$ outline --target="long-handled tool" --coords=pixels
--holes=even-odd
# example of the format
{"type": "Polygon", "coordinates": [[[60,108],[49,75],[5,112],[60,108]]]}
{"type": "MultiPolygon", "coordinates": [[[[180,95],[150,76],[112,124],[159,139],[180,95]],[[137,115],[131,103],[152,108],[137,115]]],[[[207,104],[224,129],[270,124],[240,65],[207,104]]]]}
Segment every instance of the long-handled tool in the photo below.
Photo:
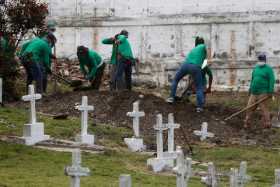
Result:
{"type": "Polygon", "coordinates": [[[250,105],[239,111],[226,118],[225,121],[227,121],[231,119],[236,116],[237,116],[242,113],[252,108],[265,101],[269,99],[270,98],[272,97],[268,96],[266,97],[265,97],[251,105],[250,105]]]}
{"type": "Polygon", "coordinates": [[[61,76],[54,73],[52,73],[52,77],[53,76],[56,78],[61,80],[65,83],[72,87],[78,87],[82,85],[82,81],[80,80],[70,80],[66,79],[61,76]]]}

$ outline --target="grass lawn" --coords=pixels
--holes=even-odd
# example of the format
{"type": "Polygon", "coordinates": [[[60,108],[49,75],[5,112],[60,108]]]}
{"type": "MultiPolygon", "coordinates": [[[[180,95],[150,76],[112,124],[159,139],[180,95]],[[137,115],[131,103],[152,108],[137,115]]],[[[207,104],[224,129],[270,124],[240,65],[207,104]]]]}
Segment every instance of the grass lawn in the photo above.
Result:
{"type": "MultiPolygon", "coordinates": [[[[121,128],[115,128],[108,125],[90,123],[90,129],[97,137],[98,143],[114,149],[107,150],[102,154],[94,154],[82,153],[83,166],[89,167],[92,173],[90,177],[86,177],[82,179],[81,186],[96,187],[118,187],[118,178],[120,174],[132,174],[133,187],[165,187],[176,186],[176,177],[168,174],[157,175],[153,173],[146,168],[146,161],[149,156],[129,153],[123,143],[122,138],[132,133],[129,129],[121,128]]],[[[64,166],[71,164],[71,154],[67,153],[48,151],[25,146],[0,142],[0,187],[43,187],[48,186],[52,187],[56,186],[63,187],[69,186],[70,178],[64,175],[64,166]]],[[[246,186],[253,187],[265,187],[272,186],[274,179],[274,169],[280,167],[280,159],[279,151],[269,149],[261,147],[219,147],[208,149],[198,145],[195,150],[194,160],[204,162],[213,161],[219,171],[225,173],[229,171],[231,167],[239,167],[240,162],[244,160],[248,162],[248,172],[254,179],[246,186]]],[[[23,126],[28,120],[28,112],[22,109],[10,108],[0,108],[0,134],[3,135],[21,135],[23,126]]],[[[79,130],[80,126],[80,120],[76,118],[72,118],[67,120],[54,120],[43,116],[39,116],[39,121],[45,122],[46,128],[46,133],[57,138],[72,139],[79,130]]],[[[198,177],[193,177],[190,182],[190,187],[198,187],[203,186],[198,177]]],[[[223,177],[221,186],[228,186],[228,178],[223,177]]],[[[207,169],[200,166],[194,166],[194,170],[207,169]]]]}

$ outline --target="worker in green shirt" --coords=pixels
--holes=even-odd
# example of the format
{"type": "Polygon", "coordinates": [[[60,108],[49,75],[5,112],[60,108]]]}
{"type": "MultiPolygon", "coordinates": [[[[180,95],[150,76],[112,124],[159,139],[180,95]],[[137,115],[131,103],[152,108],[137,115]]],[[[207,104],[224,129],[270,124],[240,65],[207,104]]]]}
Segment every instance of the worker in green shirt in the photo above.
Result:
{"type": "Polygon", "coordinates": [[[25,68],[27,76],[27,80],[26,89],[34,80],[36,83],[36,92],[39,93],[43,93],[43,72],[46,71],[47,73],[51,73],[50,58],[52,55],[51,50],[51,46],[55,41],[56,40],[54,36],[50,33],[44,38],[46,39],[37,38],[23,45],[23,48],[21,49],[20,56],[22,63],[25,68]]]}
{"type": "MultiPolygon", "coordinates": [[[[206,100],[206,95],[207,93],[211,93],[212,84],[213,80],[213,74],[211,69],[208,64],[206,67],[202,69],[202,80],[203,84],[204,96],[205,102],[206,100]],[[208,82],[208,86],[207,88],[207,83],[208,82]],[[208,77],[208,81],[207,81],[207,77],[208,77]]],[[[189,102],[189,96],[194,93],[196,93],[196,90],[194,81],[190,76],[189,80],[189,84],[187,88],[183,93],[181,98],[178,98],[181,99],[184,97],[186,97],[189,102]]]]}
{"type": "Polygon", "coordinates": [[[92,81],[91,82],[93,90],[94,89],[98,90],[101,84],[102,79],[104,71],[106,65],[102,60],[101,56],[96,52],[93,50],[91,50],[84,46],[79,46],[77,49],[77,53],[78,59],[80,63],[80,69],[81,71],[84,75],[86,80],[92,81]]]}
{"type": "MultiPolygon", "coordinates": [[[[272,97],[274,90],[275,78],[273,70],[266,62],[266,54],[262,54],[258,56],[258,62],[252,73],[252,77],[249,91],[250,95],[248,103],[248,107],[255,103],[265,98],[268,98],[272,97]]],[[[259,104],[259,106],[262,112],[263,120],[263,128],[270,128],[271,126],[270,114],[267,106],[268,100],[269,99],[265,100],[259,104]]],[[[244,128],[248,128],[250,126],[251,118],[253,111],[257,109],[258,106],[255,106],[255,107],[247,111],[244,123],[244,128]]]]}
{"type": "Polygon", "coordinates": [[[194,81],[196,89],[197,106],[196,111],[198,112],[202,112],[203,110],[204,102],[203,85],[202,72],[201,68],[204,61],[207,57],[207,49],[205,44],[204,43],[204,39],[200,37],[196,37],[195,42],[195,48],[194,48],[190,51],[181,67],[177,72],[171,86],[171,91],[170,96],[166,101],[169,103],[173,103],[175,102],[176,94],[177,87],[180,80],[185,76],[189,74],[192,78],[194,81]]]}
{"type": "Polygon", "coordinates": [[[132,86],[132,67],[135,62],[132,51],[131,46],[128,40],[128,35],[129,35],[128,31],[124,30],[123,30],[113,38],[105,39],[101,42],[104,44],[111,44],[113,45],[113,49],[111,59],[111,64],[114,64],[116,67],[115,72],[112,78],[112,88],[115,89],[119,89],[122,84],[123,78],[123,73],[125,76],[125,81],[126,89],[131,90],[132,86]]]}

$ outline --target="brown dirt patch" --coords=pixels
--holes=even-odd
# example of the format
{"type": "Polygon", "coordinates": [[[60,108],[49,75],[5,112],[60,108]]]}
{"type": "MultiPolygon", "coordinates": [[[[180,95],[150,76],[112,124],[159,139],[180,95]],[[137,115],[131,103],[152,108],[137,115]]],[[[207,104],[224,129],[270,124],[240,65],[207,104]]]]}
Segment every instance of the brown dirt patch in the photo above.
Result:
{"type": "MultiPolygon", "coordinates": [[[[167,122],[167,117],[168,113],[174,113],[176,122],[181,124],[182,128],[180,130],[176,130],[176,143],[178,144],[185,145],[186,139],[182,137],[184,133],[191,143],[197,142],[199,138],[194,136],[192,131],[200,129],[202,122],[208,122],[209,127],[209,131],[215,134],[216,137],[207,141],[221,145],[242,144],[250,144],[273,145],[277,136],[277,130],[273,129],[267,130],[261,130],[259,115],[257,115],[253,123],[257,125],[250,130],[250,131],[242,129],[243,121],[243,116],[239,116],[225,123],[221,122],[227,117],[238,110],[238,108],[226,107],[223,102],[219,102],[219,98],[228,99],[239,99],[234,95],[215,93],[211,94],[208,98],[209,101],[204,112],[200,114],[195,112],[195,106],[191,103],[180,102],[174,105],[171,105],[165,102],[164,99],[151,94],[144,94],[144,98],[139,98],[140,92],[127,92],[129,91],[118,92],[100,91],[102,92],[88,91],[81,92],[73,92],[62,94],[58,94],[44,98],[42,101],[38,102],[38,111],[51,114],[68,113],[72,116],[80,117],[80,112],[73,108],[81,102],[81,97],[85,95],[89,97],[89,104],[94,105],[95,110],[89,114],[94,120],[95,123],[104,123],[119,127],[124,127],[131,128],[132,124],[132,120],[126,116],[127,111],[132,111],[132,103],[140,99],[140,110],[145,112],[147,115],[140,120],[141,128],[141,132],[144,136],[149,148],[154,148],[155,140],[153,127],[156,121],[156,114],[161,113],[163,114],[164,122],[167,122]],[[213,100],[217,100],[217,102],[213,102],[213,100]]],[[[13,105],[27,105],[22,102],[10,104],[13,105]]],[[[246,98],[242,97],[244,102],[246,98]]]]}

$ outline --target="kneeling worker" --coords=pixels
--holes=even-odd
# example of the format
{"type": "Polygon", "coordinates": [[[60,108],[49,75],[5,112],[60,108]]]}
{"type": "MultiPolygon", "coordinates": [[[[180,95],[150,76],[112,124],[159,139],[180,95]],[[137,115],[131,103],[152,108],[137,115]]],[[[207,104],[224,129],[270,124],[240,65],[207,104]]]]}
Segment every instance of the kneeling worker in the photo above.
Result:
{"type": "Polygon", "coordinates": [[[77,49],[77,54],[80,65],[80,69],[83,74],[84,74],[85,78],[85,79],[90,81],[92,85],[92,88],[98,90],[100,86],[102,79],[104,71],[106,65],[105,64],[102,60],[101,56],[96,52],[87,48],[88,47],[83,46],[79,46],[77,49]]]}
{"type": "MultiPolygon", "coordinates": [[[[248,103],[248,106],[250,106],[257,102],[261,100],[263,100],[264,101],[259,104],[259,106],[262,112],[263,122],[263,128],[270,128],[271,126],[270,114],[268,109],[267,106],[268,98],[271,98],[274,91],[275,78],[273,70],[267,63],[266,65],[266,55],[262,54],[258,56],[258,62],[252,73],[252,79],[250,85],[250,89],[249,91],[250,95],[248,103]]],[[[248,110],[247,111],[244,126],[244,128],[248,128],[250,125],[251,118],[252,114],[253,111],[257,109],[257,105],[255,107],[248,110]]]]}

